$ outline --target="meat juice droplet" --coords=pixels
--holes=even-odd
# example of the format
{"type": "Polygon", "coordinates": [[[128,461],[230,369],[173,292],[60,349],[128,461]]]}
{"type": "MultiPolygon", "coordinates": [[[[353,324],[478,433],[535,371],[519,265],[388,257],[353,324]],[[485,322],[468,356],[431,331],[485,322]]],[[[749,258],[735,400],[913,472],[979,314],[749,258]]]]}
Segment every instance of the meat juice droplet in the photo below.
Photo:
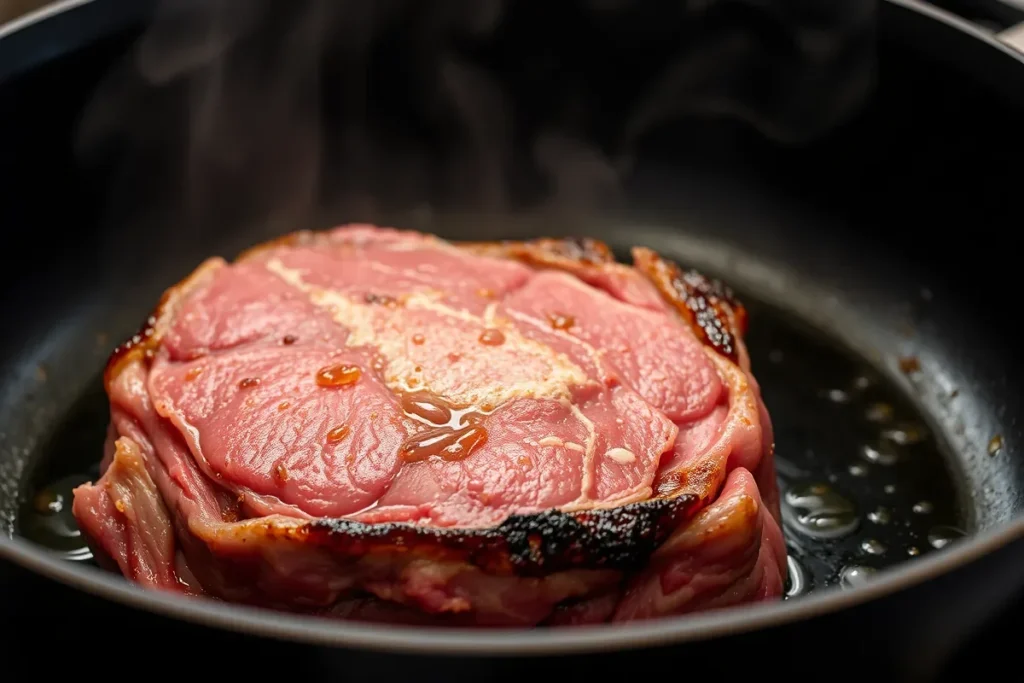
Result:
{"type": "Polygon", "coordinates": [[[417,392],[409,394],[404,394],[401,399],[401,404],[404,411],[408,416],[418,421],[437,427],[449,425],[452,420],[453,412],[450,406],[438,397],[426,392],[417,392]]]}
{"type": "Polygon", "coordinates": [[[335,443],[344,439],[349,434],[351,430],[348,425],[342,425],[335,427],[328,432],[326,437],[328,442],[335,443]]]}
{"type": "Polygon", "coordinates": [[[470,425],[459,429],[445,427],[416,434],[403,445],[401,452],[403,459],[407,462],[417,462],[436,456],[448,461],[456,461],[468,457],[475,449],[486,441],[487,437],[486,429],[479,425],[470,425]]]}
{"type": "Polygon", "coordinates": [[[416,345],[422,345],[425,341],[424,335],[417,333],[412,336],[412,343],[416,345]]]}
{"type": "Polygon", "coordinates": [[[790,526],[812,538],[832,539],[847,535],[856,530],[859,525],[859,518],[853,504],[826,484],[821,483],[796,487],[787,491],[784,497],[783,516],[790,526]]]}
{"type": "Polygon", "coordinates": [[[575,324],[575,320],[572,316],[556,312],[549,314],[548,318],[552,328],[558,330],[570,330],[575,324]]]}
{"type": "Polygon", "coordinates": [[[503,344],[505,341],[505,336],[500,330],[489,328],[482,332],[479,337],[479,342],[485,345],[496,346],[503,344]]]}
{"type": "Polygon", "coordinates": [[[361,376],[361,371],[358,366],[342,364],[333,366],[326,367],[319,370],[316,376],[316,381],[319,386],[324,387],[340,387],[350,385],[358,381],[361,376]]]}
{"type": "Polygon", "coordinates": [[[250,377],[241,380],[238,384],[239,389],[248,389],[256,387],[260,384],[260,378],[250,377]]]}

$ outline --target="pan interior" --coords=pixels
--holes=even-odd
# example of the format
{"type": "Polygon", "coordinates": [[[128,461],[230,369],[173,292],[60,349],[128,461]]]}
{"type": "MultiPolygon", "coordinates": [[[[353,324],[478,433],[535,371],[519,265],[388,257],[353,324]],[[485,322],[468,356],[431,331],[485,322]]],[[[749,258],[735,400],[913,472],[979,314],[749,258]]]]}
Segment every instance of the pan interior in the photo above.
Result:
{"type": "MultiPolygon", "coordinates": [[[[883,59],[886,75],[873,111],[851,128],[809,150],[753,150],[744,141],[733,156],[721,152],[738,138],[730,128],[707,138],[728,144],[714,150],[685,141],[672,147],[669,172],[639,162],[626,216],[504,225],[490,218],[390,216],[331,212],[308,227],[323,227],[346,220],[371,220],[465,238],[506,236],[588,234],[607,240],[621,254],[633,244],[644,244],[726,280],[738,290],[751,312],[750,351],[776,431],[778,475],[786,495],[786,534],[794,560],[787,592],[794,597],[835,584],[855,586],[879,569],[940,551],[961,534],[1007,524],[1024,508],[1024,466],[1017,457],[1020,371],[997,332],[1009,300],[1012,269],[996,268],[985,242],[994,240],[1016,203],[1015,178],[1005,162],[1024,153],[1016,129],[1020,116],[968,82],[889,45],[883,59]],[[969,224],[973,239],[942,240],[935,235],[961,232],[969,224]],[[691,172],[680,160],[711,159],[691,172]],[[978,281],[987,283],[983,297],[972,294],[978,281]],[[929,264],[919,272],[910,262],[929,264]]],[[[81,173],[70,153],[75,121],[97,80],[125,45],[119,40],[54,64],[7,90],[0,101],[24,103],[18,108],[0,109],[7,131],[18,130],[6,158],[19,160],[3,177],[11,191],[0,206],[0,223],[21,235],[21,253],[45,254],[46,259],[9,258],[0,272],[0,310],[18,333],[0,337],[0,533],[22,535],[78,563],[91,563],[69,517],[68,491],[77,481],[96,475],[108,417],[99,374],[113,345],[134,332],[162,291],[210,254],[232,255],[249,244],[299,226],[264,226],[216,236],[194,231],[156,251],[140,234],[181,234],[181,217],[156,211],[154,225],[130,217],[102,215],[106,179],[81,173]],[[56,250],[54,228],[62,225],[56,250]]]]}

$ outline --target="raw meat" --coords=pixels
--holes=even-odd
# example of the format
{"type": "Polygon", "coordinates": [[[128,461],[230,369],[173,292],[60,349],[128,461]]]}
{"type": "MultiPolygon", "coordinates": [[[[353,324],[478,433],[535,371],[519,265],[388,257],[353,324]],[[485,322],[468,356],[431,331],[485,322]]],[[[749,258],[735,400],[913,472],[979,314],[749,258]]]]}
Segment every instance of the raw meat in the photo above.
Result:
{"type": "Polygon", "coordinates": [[[489,626],[564,625],[657,617],[774,598],[782,593],[786,554],[779,527],[771,425],[744,348],[745,312],[724,286],[664,260],[648,248],[633,249],[633,267],[618,263],[600,241],[576,239],[454,244],[426,234],[354,224],[321,233],[303,232],[251,249],[231,264],[213,257],[168,292],[144,328],[114,353],[104,375],[112,421],[100,479],[75,490],[74,514],[99,555],[141,586],[318,615],[406,623],[489,626]]]}

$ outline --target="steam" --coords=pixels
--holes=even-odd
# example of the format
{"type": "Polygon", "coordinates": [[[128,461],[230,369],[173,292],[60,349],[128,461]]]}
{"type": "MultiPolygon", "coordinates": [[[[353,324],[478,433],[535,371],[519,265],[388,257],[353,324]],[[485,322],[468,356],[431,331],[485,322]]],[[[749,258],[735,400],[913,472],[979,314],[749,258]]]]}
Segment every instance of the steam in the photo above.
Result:
{"type": "Polygon", "coordinates": [[[653,132],[700,118],[728,116],[786,144],[801,143],[829,131],[856,110],[870,87],[874,3],[857,0],[697,0],[669,3],[652,0],[582,0],[553,3],[500,0],[165,0],[125,61],[102,85],[81,125],[79,143],[84,157],[114,174],[114,212],[137,225],[145,218],[174,224],[172,249],[201,242],[208,251],[212,234],[244,244],[277,233],[336,220],[370,220],[383,211],[419,215],[445,209],[500,213],[523,209],[582,207],[597,211],[618,203],[637,148],[653,132]]]}

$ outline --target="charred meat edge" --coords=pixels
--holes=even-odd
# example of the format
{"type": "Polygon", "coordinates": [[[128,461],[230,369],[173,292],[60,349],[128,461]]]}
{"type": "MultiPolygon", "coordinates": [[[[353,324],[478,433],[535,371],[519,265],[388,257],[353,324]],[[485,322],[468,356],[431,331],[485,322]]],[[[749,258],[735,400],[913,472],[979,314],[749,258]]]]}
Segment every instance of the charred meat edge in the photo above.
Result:
{"type": "MultiPolygon", "coordinates": [[[[702,508],[717,491],[721,479],[712,470],[670,473],[688,480],[652,499],[613,508],[568,512],[553,510],[527,515],[512,515],[497,526],[485,528],[426,527],[409,523],[366,523],[340,518],[280,524],[269,518],[263,529],[268,536],[285,536],[297,541],[311,542],[346,556],[415,551],[441,559],[467,562],[491,573],[537,576],[574,569],[611,569],[629,572],[641,568],[672,531],[702,508]]],[[[736,364],[746,325],[746,310],[726,286],[691,269],[683,269],[647,248],[636,247],[632,250],[635,267],[652,282],[665,301],[685,320],[703,343],[736,364]]],[[[579,275],[617,262],[607,244],[590,238],[540,238],[528,241],[452,242],[434,238],[480,255],[514,259],[536,267],[564,270],[579,275]]],[[[138,332],[115,349],[104,371],[105,386],[131,361],[150,362],[178,303],[207,280],[215,268],[215,259],[206,260],[182,281],[168,289],[138,332]]],[[[313,244],[328,237],[333,228],[321,231],[297,231],[247,249],[236,258],[238,263],[274,247],[313,244]]],[[[253,526],[257,519],[238,523],[253,526]]]]}

